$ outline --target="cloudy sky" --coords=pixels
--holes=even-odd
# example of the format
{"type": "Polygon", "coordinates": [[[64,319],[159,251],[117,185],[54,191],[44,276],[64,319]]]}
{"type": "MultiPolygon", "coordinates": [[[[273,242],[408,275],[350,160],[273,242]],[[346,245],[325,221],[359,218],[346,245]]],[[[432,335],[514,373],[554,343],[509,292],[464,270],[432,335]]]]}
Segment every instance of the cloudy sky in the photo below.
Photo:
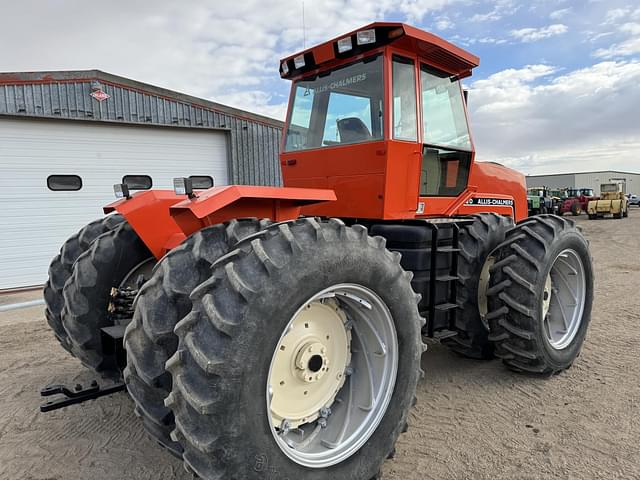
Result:
{"type": "Polygon", "coordinates": [[[3,20],[0,32],[0,71],[22,71],[94,68],[283,119],[290,84],[278,78],[278,58],[315,44],[375,20],[404,21],[438,34],[481,57],[481,65],[465,83],[470,90],[472,125],[479,159],[499,161],[530,174],[603,169],[640,170],[640,3],[636,0],[398,0],[306,0],[304,7],[306,30],[302,29],[302,0],[112,0],[98,3],[72,0],[3,0],[3,20]]]}

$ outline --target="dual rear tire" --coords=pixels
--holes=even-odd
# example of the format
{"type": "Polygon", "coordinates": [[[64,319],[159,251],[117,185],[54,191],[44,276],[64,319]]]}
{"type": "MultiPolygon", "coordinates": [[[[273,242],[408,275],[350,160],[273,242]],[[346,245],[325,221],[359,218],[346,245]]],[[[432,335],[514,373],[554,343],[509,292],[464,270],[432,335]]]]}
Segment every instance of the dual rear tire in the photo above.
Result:
{"type": "Polygon", "coordinates": [[[593,268],[587,242],[581,232],[572,221],[551,215],[530,217],[508,233],[505,242],[495,251],[495,262],[491,270],[491,282],[488,294],[490,312],[487,316],[491,329],[490,340],[495,344],[495,352],[507,367],[515,371],[533,374],[552,375],[570,367],[581,350],[590,320],[593,297],[593,268]]]}

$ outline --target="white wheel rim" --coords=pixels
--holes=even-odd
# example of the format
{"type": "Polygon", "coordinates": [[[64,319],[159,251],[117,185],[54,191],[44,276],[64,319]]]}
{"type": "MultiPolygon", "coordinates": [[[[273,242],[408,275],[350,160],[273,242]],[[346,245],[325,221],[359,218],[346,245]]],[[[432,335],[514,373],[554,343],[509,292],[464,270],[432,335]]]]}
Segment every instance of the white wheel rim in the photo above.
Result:
{"type": "Polygon", "coordinates": [[[543,316],[543,325],[547,339],[552,348],[560,350],[568,347],[575,338],[581,326],[586,300],[586,282],[584,266],[577,252],[571,249],[564,249],[556,258],[553,263],[546,282],[541,304],[543,316]]]}
{"type": "MultiPolygon", "coordinates": [[[[266,388],[267,409],[271,431],[278,446],[294,462],[309,468],[325,468],[342,462],[358,451],[369,439],[384,417],[394,390],[398,365],[398,343],[396,330],[390,311],[382,299],[368,288],[355,284],[338,284],[323,290],[312,297],[299,308],[288,323],[281,336],[271,361],[266,388]],[[346,358],[338,355],[336,363],[329,352],[321,365],[329,367],[320,380],[311,382],[300,375],[295,377],[297,367],[292,367],[293,374],[284,381],[297,381],[306,388],[286,390],[288,394],[305,390],[311,395],[313,388],[326,388],[328,375],[338,378],[337,392],[326,393],[327,403],[311,414],[301,409],[298,418],[288,419],[282,417],[287,403],[278,398],[283,371],[283,360],[281,346],[293,343],[315,348],[312,353],[320,352],[325,338],[310,342],[300,336],[300,342],[290,342],[289,333],[297,340],[298,320],[310,307],[320,309],[320,305],[328,306],[338,312],[344,323],[345,334],[338,345],[347,337],[350,351],[346,358]],[[338,363],[344,358],[346,362],[343,366],[338,363]]],[[[290,350],[290,360],[293,364],[301,358],[299,351],[290,350]]],[[[326,351],[341,351],[339,347],[326,344],[326,351]]],[[[328,323],[334,322],[331,312],[327,311],[328,323]]]]}

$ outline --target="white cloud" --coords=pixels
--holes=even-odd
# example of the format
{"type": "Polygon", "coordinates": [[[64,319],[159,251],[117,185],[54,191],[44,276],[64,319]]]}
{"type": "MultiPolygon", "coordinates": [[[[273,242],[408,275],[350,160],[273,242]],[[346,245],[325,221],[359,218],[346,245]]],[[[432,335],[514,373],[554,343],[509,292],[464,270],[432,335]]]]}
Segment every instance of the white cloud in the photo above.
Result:
{"type": "Polygon", "coordinates": [[[617,8],[609,10],[605,15],[604,24],[616,24],[619,20],[638,19],[640,18],[640,8],[633,9],[632,7],[626,7],[622,8],[617,8]]]}
{"type": "Polygon", "coordinates": [[[549,17],[553,20],[558,20],[564,17],[569,14],[572,10],[572,9],[573,8],[569,7],[567,8],[559,9],[554,11],[550,13],[549,17]]]}
{"type": "Polygon", "coordinates": [[[471,119],[479,159],[500,161],[528,173],[544,173],[609,168],[640,170],[640,138],[638,128],[637,105],[640,105],[640,90],[636,87],[640,80],[640,61],[602,62],[587,68],[559,74],[559,70],[547,65],[532,65],[517,70],[509,69],[470,84],[470,101],[471,119]]]}
{"type": "MultiPolygon", "coordinates": [[[[95,68],[261,113],[283,116],[285,98],[271,94],[274,89],[281,94],[289,87],[278,77],[278,60],[303,48],[302,2],[286,0],[186,0],[178,2],[170,0],[112,0],[107,8],[97,10],[90,8],[82,0],[68,0],[64,2],[42,2],[38,0],[23,0],[9,3],[2,9],[5,21],[0,32],[0,45],[12,45],[4,49],[0,58],[0,71],[69,70],[95,68]],[[18,42],[14,39],[24,37],[24,25],[30,25],[32,29],[28,38],[18,42]]],[[[440,11],[447,5],[468,0],[380,0],[307,0],[305,4],[306,42],[309,46],[397,12],[410,21],[420,22],[427,14],[440,11]]]]}
{"type": "Polygon", "coordinates": [[[607,47],[598,49],[593,53],[594,58],[607,59],[620,58],[640,54],[640,22],[630,22],[619,25],[619,31],[624,35],[629,35],[626,39],[618,43],[611,44],[607,47]]]}
{"type": "Polygon", "coordinates": [[[545,27],[537,28],[524,28],[510,31],[510,35],[515,38],[525,43],[532,42],[559,35],[566,33],[568,31],[568,27],[563,24],[554,24],[545,27]]]}
{"type": "Polygon", "coordinates": [[[497,21],[507,16],[512,15],[519,10],[520,6],[515,4],[512,0],[498,0],[493,3],[493,7],[490,11],[483,13],[477,13],[470,17],[470,21],[478,23],[497,21]]]}
{"type": "MultiPolygon", "coordinates": [[[[467,0],[401,0],[393,4],[394,8],[401,12],[409,23],[416,24],[421,23],[427,14],[431,12],[440,10],[445,7],[453,3],[465,1],[467,0]]],[[[379,2],[370,2],[368,3],[375,4],[379,2]]]]}
{"type": "Polygon", "coordinates": [[[441,30],[445,30],[453,28],[456,25],[446,16],[442,16],[437,18],[434,25],[435,25],[436,29],[441,30]]]}

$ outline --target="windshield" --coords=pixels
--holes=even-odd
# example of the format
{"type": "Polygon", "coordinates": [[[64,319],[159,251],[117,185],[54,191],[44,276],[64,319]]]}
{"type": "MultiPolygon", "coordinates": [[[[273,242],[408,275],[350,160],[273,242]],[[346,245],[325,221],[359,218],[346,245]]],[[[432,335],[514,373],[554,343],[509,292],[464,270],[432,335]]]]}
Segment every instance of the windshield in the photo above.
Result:
{"type": "Polygon", "coordinates": [[[294,89],[294,96],[286,136],[285,151],[292,151],[324,147],[328,146],[381,140],[383,136],[383,70],[382,55],[377,55],[312,78],[296,82],[294,89]]]}

